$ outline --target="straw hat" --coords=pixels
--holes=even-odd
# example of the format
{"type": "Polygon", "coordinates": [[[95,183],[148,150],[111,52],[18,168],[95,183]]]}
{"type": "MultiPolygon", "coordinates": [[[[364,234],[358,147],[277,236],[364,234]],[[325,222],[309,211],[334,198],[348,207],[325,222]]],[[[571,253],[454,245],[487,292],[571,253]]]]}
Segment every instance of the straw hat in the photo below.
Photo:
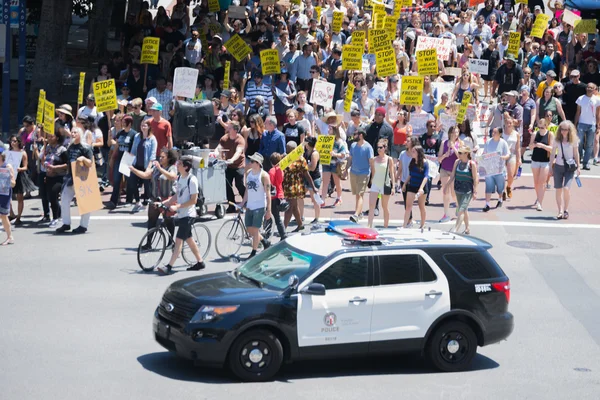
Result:
{"type": "Polygon", "coordinates": [[[336,114],[335,112],[331,111],[324,115],[321,119],[322,122],[329,124],[328,120],[331,118],[336,118],[335,126],[339,126],[341,123],[343,119],[343,116],[341,115],[336,114]]]}
{"type": "Polygon", "coordinates": [[[54,111],[56,112],[60,112],[64,114],[68,115],[72,118],[73,118],[72,111],[72,107],[68,104],[62,104],[54,111]]]}

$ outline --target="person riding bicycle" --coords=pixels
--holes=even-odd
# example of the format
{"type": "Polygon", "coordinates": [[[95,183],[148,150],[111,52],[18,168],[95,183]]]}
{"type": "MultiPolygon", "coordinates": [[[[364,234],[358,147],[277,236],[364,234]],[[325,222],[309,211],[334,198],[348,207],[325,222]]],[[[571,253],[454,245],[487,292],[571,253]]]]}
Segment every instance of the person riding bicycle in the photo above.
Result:
{"type": "Polygon", "coordinates": [[[186,242],[198,262],[186,270],[191,271],[203,270],[206,266],[203,260],[197,245],[192,236],[192,226],[197,216],[196,207],[199,190],[199,184],[197,179],[194,175],[190,174],[192,167],[192,156],[182,156],[176,163],[178,173],[176,194],[168,200],[161,203],[169,207],[170,211],[177,213],[175,217],[177,221],[178,228],[176,236],[175,245],[171,258],[168,264],[157,269],[161,274],[167,274],[171,272],[173,265],[181,253],[184,241],[186,242]]]}
{"type": "MultiPolygon", "coordinates": [[[[143,171],[137,169],[133,166],[130,167],[131,172],[142,179],[151,179],[151,188],[149,196],[152,202],[161,202],[169,200],[175,193],[175,182],[177,179],[177,168],[175,164],[178,158],[177,150],[163,148],[160,153],[159,160],[149,164],[147,169],[143,171]]],[[[160,214],[160,209],[152,204],[148,209],[148,224],[147,229],[149,230],[156,227],[160,214]]],[[[173,238],[176,230],[173,219],[165,213],[165,225],[173,238]]],[[[148,241],[141,249],[149,251],[152,247],[150,242],[152,237],[148,237],[148,241]]],[[[172,245],[172,242],[167,245],[172,245]]]]}

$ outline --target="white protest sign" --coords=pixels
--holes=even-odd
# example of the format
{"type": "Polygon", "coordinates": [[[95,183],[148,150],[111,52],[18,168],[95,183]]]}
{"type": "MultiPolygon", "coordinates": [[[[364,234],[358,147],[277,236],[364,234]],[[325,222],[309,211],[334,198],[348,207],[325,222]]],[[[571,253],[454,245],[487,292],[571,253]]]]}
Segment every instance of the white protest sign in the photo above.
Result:
{"type": "Polygon", "coordinates": [[[562,15],[562,21],[574,27],[577,21],[581,20],[581,17],[571,11],[567,9],[564,9],[564,11],[562,15]]]}
{"type": "Polygon", "coordinates": [[[491,176],[501,174],[503,173],[505,162],[501,158],[500,153],[496,152],[483,154],[478,161],[478,171],[480,177],[491,176]]]}
{"type": "Polygon", "coordinates": [[[453,82],[432,82],[431,85],[433,91],[436,92],[436,101],[437,103],[441,103],[441,98],[442,94],[447,93],[449,100],[454,89],[455,85],[453,82]]]}
{"type": "Polygon", "coordinates": [[[446,113],[440,113],[440,121],[441,125],[440,129],[444,132],[447,132],[450,127],[456,126],[456,116],[451,115],[446,113]]]}
{"type": "Polygon", "coordinates": [[[319,105],[326,107],[333,108],[333,100],[335,89],[335,84],[326,81],[320,80],[314,80],[311,92],[310,102],[314,104],[319,105]]]}
{"type": "Polygon", "coordinates": [[[134,160],[135,156],[131,153],[127,152],[125,152],[122,157],[121,161],[119,165],[119,172],[123,175],[127,176],[128,178],[130,175],[130,171],[129,167],[133,165],[134,160]]]}
{"type": "Polygon", "coordinates": [[[452,46],[452,40],[450,39],[438,38],[422,36],[419,36],[417,42],[416,51],[423,50],[432,49],[436,49],[438,58],[445,61],[449,60],[452,46]]]}
{"type": "Polygon", "coordinates": [[[371,73],[369,60],[367,58],[363,58],[362,61],[362,72],[366,74],[370,74],[371,73]]]}
{"type": "Polygon", "coordinates": [[[477,110],[476,105],[471,103],[471,104],[468,105],[466,115],[468,120],[472,122],[475,121],[477,114],[477,110]]]}
{"type": "Polygon", "coordinates": [[[8,151],[6,155],[6,164],[11,165],[16,175],[17,172],[17,168],[20,168],[23,155],[21,151],[8,151]]]}
{"type": "Polygon", "coordinates": [[[11,187],[10,172],[8,168],[0,168],[0,195],[8,195],[11,187]]]}
{"type": "Polygon", "coordinates": [[[489,60],[485,60],[469,58],[469,71],[473,73],[478,73],[482,75],[486,75],[488,74],[489,64],[489,60]]]}
{"type": "MultiPolygon", "coordinates": [[[[230,19],[240,19],[244,20],[246,17],[245,12],[246,14],[246,8],[243,6],[230,6],[228,10],[228,15],[230,19]]],[[[263,3],[265,2],[260,2],[263,3]]]]}
{"type": "Polygon", "coordinates": [[[173,84],[173,95],[188,98],[192,98],[195,96],[195,92],[198,76],[199,71],[194,68],[180,67],[175,69],[173,84]]]}
{"type": "Polygon", "coordinates": [[[423,134],[427,131],[426,125],[430,118],[430,114],[427,113],[421,114],[410,113],[410,124],[413,129],[413,136],[419,136],[423,134]]]}
{"type": "Polygon", "coordinates": [[[435,179],[438,176],[439,172],[439,167],[440,165],[438,161],[436,156],[430,155],[425,155],[425,158],[429,166],[429,178],[435,179]]]}

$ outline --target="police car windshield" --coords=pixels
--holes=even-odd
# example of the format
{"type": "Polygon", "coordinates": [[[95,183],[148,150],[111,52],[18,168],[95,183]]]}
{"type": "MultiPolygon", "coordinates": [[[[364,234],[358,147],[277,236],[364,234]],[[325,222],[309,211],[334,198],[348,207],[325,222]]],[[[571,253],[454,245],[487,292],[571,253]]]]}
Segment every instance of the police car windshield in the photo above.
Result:
{"type": "Polygon", "coordinates": [[[242,275],[260,282],[267,288],[278,290],[282,290],[288,287],[288,280],[290,276],[295,275],[302,279],[309,271],[319,266],[325,257],[303,251],[291,246],[287,242],[282,242],[258,254],[237,269],[238,275],[242,275]]]}

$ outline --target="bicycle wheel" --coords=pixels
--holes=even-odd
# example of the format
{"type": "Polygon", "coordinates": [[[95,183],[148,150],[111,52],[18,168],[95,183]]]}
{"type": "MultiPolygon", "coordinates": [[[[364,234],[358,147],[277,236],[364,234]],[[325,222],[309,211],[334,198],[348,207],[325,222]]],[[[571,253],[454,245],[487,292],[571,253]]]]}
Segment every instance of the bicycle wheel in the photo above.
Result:
{"type": "Polygon", "coordinates": [[[237,255],[243,243],[245,237],[245,233],[241,221],[237,219],[225,221],[217,233],[215,241],[216,249],[217,253],[223,258],[228,258],[233,255],[237,255]]]}
{"type": "Polygon", "coordinates": [[[140,242],[138,246],[137,256],[139,265],[142,270],[148,272],[154,270],[154,268],[158,266],[164,256],[166,248],[166,238],[164,233],[161,228],[156,227],[147,231],[140,242]]]}
{"type": "MultiPolygon", "coordinates": [[[[211,234],[209,229],[205,224],[195,222],[192,226],[192,237],[198,247],[201,256],[204,261],[210,250],[212,239],[211,234]]],[[[196,259],[187,243],[185,241],[182,250],[182,256],[187,265],[193,266],[196,262],[196,259]]]]}

